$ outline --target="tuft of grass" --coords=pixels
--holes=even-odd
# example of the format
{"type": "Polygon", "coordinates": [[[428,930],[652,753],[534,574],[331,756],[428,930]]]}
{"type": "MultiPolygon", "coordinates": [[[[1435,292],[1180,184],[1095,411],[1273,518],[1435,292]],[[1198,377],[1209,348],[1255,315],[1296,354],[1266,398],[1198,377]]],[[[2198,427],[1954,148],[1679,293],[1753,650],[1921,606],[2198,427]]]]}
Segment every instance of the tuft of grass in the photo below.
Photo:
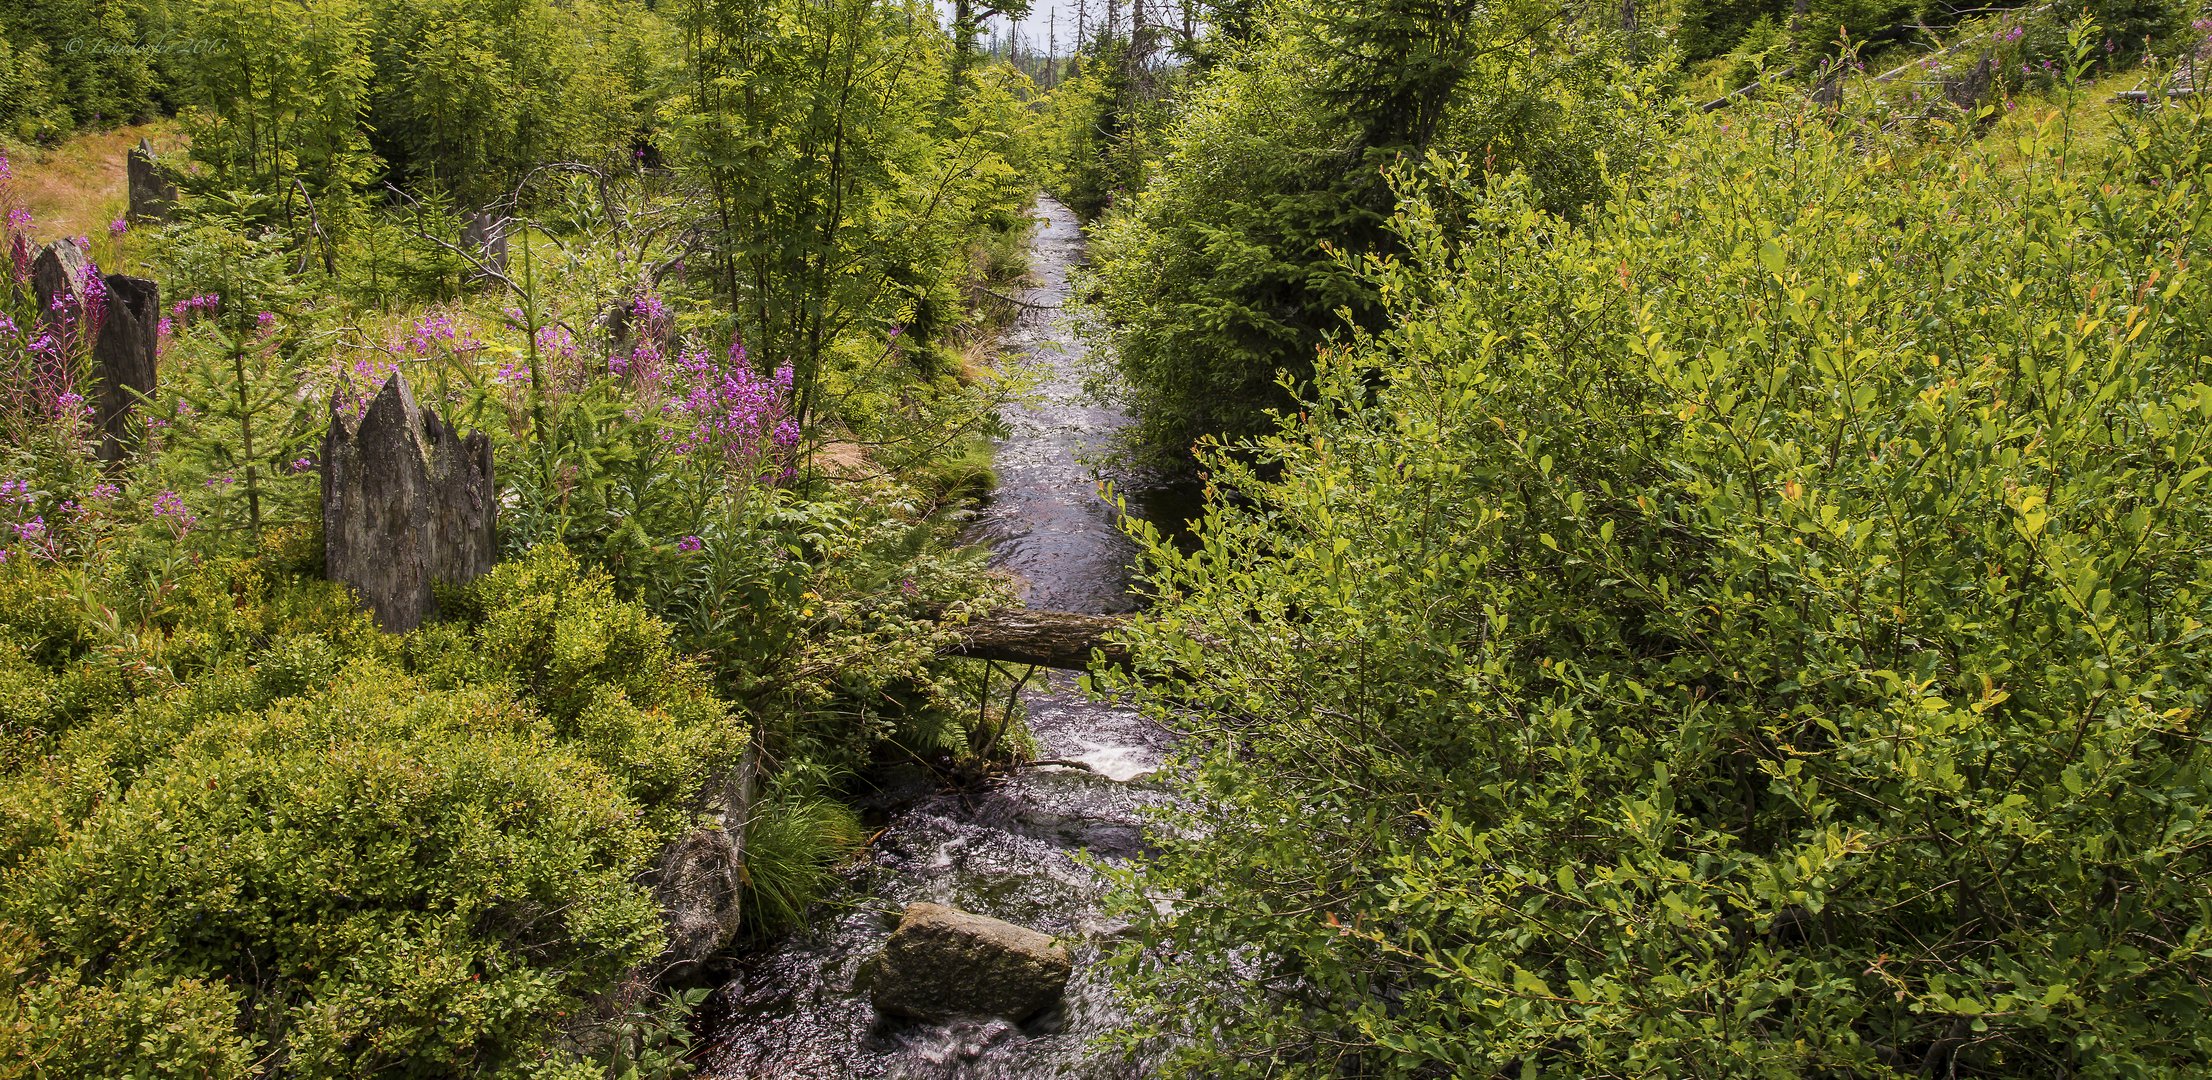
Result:
{"type": "Polygon", "coordinates": [[[798,768],[779,777],[765,799],[755,807],[745,830],[745,923],[753,934],[762,935],[803,925],[810,907],[826,894],[836,867],[856,854],[866,844],[866,835],[855,812],[829,795],[825,780],[798,768]]]}

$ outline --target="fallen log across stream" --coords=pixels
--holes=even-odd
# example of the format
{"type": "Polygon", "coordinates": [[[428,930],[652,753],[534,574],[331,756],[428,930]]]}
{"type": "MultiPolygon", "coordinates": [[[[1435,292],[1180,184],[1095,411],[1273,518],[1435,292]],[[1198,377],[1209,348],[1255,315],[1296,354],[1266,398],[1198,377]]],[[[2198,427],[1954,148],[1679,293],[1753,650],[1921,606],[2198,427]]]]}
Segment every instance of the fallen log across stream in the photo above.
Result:
{"type": "Polygon", "coordinates": [[[1089,670],[1096,652],[1107,666],[1128,666],[1130,657],[1125,647],[1106,639],[1109,634],[1125,625],[1123,616],[1022,609],[1001,612],[973,621],[961,629],[961,638],[943,651],[950,655],[1078,671],[1089,670]]]}

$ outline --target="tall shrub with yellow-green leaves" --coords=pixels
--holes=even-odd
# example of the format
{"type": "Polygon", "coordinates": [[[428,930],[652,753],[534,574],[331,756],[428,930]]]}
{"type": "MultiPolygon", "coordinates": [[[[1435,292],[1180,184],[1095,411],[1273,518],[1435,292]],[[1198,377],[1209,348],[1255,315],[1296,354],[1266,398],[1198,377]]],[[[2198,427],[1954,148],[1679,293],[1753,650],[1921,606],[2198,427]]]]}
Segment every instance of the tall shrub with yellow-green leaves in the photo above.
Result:
{"type": "Polygon", "coordinates": [[[1953,133],[1919,145],[1880,125],[1778,106],[1692,122],[1663,163],[1571,224],[1541,210],[1529,186],[1440,160],[1402,190],[1405,255],[1360,266],[1392,318],[1326,351],[1311,406],[1242,454],[1210,454],[1216,498],[1187,551],[1155,541],[1146,562],[1160,608],[1133,631],[1139,691],[1162,718],[1192,732],[1193,823],[1125,882],[1144,942],[1123,955],[1125,984],[1161,1029],[1185,1037],[1184,1076],[2185,1077],[2212,1058],[2212,754],[2202,732],[2212,667],[2212,294],[2202,282],[2212,124],[2192,105],[2126,121],[2112,141],[2082,139],[2078,110],[2014,116],[1987,142],[1953,133]]]}

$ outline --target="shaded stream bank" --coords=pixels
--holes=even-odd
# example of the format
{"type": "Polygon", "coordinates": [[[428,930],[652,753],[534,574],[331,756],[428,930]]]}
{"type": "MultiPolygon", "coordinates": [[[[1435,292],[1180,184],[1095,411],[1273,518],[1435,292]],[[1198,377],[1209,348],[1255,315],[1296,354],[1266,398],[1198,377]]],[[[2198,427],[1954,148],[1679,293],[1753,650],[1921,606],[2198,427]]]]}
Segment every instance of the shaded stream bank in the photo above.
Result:
{"type": "MultiPolygon", "coordinates": [[[[1033,681],[1023,700],[1040,760],[1079,760],[1091,769],[1028,768],[982,792],[886,791],[870,809],[885,815],[884,829],[814,928],[742,960],[707,1010],[715,1020],[701,1076],[720,1078],[1131,1078],[1147,1072],[1141,1063],[1090,1053],[1088,1043],[1122,1022],[1098,962],[1102,945],[1126,928],[1102,913],[1103,881],[1085,859],[1124,860],[1141,855],[1143,810],[1165,796],[1146,779],[1164,760],[1170,739],[1132,711],[1084,700],[1070,674],[1057,672],[1033,681]],[[940,902],[1043,930],[1067,943],[1076,966],[1063,1007],[1020,1027],[1000,1021],[931,1024],[879,1019],[858,982],[861,967],[887,939],[906,903],[940,902]]],[[[1006,416],[1010,432],[995,453],[1000,486],[978,526],[978,538],[992,548],[992,564],[1017,576],[1030,608],[1091,613],[1130,611],[1129,568],[1135,552],[1098,488],[1103,479],[1128,494],[1132,512],[1176,525],[1193,500],[1187,487],[1103,464],[1115,436],[1133,420],[1124,409],[1099,403],[1085,388],[1091,362],[1061,310],[1084,245],[1073,213],[1047,197],[1030,249],[1034,281],[1007,345],[1036,378],[1036,397],[1006,416]]]]}

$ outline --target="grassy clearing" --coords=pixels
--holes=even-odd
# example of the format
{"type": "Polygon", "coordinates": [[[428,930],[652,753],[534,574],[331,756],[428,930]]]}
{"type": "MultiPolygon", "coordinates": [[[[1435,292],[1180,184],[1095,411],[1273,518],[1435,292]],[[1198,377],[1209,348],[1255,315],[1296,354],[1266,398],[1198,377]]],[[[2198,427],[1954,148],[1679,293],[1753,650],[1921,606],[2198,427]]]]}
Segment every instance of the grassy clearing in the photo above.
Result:
{"type": "Polygon", "coordinates": [[[110,236],[110,223],[123,217],[128,205],[125,162],[128,151],[143,137],[151,140],[159,152],[182,148],[182,137],[173,121],[159,121],[78,135],[53,148],[10,146],[5,149],[13,167],[16,202],[32,213],[31,236],[41,242],[80,236],[90,239],[93,257],[104,267],[119,268],[135,264],[128,236],[110,236]]]}

